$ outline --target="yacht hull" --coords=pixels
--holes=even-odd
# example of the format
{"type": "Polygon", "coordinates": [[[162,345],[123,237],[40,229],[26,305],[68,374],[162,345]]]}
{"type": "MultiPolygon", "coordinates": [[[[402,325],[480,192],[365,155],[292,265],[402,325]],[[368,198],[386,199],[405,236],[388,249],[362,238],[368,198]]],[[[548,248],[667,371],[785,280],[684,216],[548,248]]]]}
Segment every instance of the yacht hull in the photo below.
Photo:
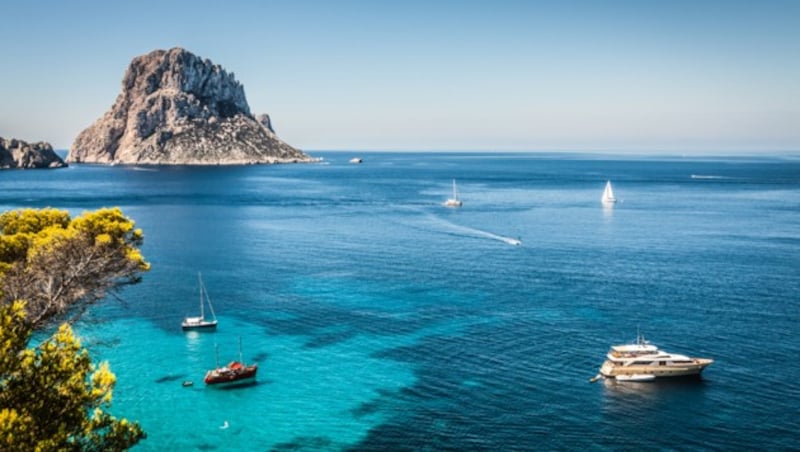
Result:
{"type": "Polygon", "coordinates": [[[250,385],[255,383],[258,368],[257,365],[244,366],[235,362],[227,367],[214,369],[207,372],[204,381],[209,387],[222,388],[226,388],[250,385]]]}
{"type": "Polygon", "coordinates": [[[221,389],[225,389],[234,388],[252,385],[256,384],[256,379],[255,375],[252,376],[229,381],[211,382],[206,383],[208,387],[212,388],[221,389]]]}
{"type": "Polygon", "coordinates": [[[605,378],[613,378],[622,377],[622,379],[629,379],[634,376],[640,376],[651,375],[657,378],[667,378],[682,377],[699,376],[704,369],[713,362],[713,360],[697,358],[691,364],[651,365],[624,365],[607,360],[602,365],[600,372],[605,378]]]}

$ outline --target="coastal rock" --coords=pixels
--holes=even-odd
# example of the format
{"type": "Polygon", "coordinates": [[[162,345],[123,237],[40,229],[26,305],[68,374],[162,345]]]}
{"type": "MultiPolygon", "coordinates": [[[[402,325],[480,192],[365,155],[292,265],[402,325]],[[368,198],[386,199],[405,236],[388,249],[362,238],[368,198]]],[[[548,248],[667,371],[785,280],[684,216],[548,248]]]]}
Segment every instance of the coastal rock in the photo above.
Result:
{"type": "Polygon", "coordinates": [[[280,140],[275,133],[267,115],[254,117],[246,100],[243,86],[229,73],[207,59],[203,59],[181,48],[158,50],[133,59],[122,80],[122,91],[109,111],[92,125],[80,133],[73,144],[68,156],[68,162],[115,164],[231,165],[314,161],[311,157],[280,140]]]}
{"type": "Polygon", "coordinates": [[[24,169],[57,168],[66,167],[67,165],[54,151],[50,143],[44,142],[28,143],[24,141],[15,139],[5,139],[0,136],[0,169],[24,169]]]}
{"type": "Polygon", "coordinates": [[[260,114],[255,117],[256,120],[274,134],[275,133],[273,128],[272,127],[271,120],[268,114],[260,114]]]}

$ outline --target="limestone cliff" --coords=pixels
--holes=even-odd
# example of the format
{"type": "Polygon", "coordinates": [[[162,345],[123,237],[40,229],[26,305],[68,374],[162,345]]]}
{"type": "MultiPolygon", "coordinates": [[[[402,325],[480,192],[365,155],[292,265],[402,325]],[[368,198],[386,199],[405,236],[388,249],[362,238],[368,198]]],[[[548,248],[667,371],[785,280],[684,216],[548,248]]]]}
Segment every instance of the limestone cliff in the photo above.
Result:
{"type": "Polygon", "coordinates": [[[203,59],[181,48],[158,50],[133,59],[122,81],[122,91],[109,111],[77,137],[68,155],[68,162],[118,164],[227,165],[313,161],[310,157],[279,139],[273,130],[268,116],[256,118],[250,111],[242,85],[229,73],[207,59],[203,59]]]}
{"type": "Polygon", "coordinates": [[[0,136],[0,169],[14,169],[57,168],[66,167],[67,165],[53,150],[52,146],[48,143],[44,142],[30,143],[15,139],[5,139],[0,136]]]}

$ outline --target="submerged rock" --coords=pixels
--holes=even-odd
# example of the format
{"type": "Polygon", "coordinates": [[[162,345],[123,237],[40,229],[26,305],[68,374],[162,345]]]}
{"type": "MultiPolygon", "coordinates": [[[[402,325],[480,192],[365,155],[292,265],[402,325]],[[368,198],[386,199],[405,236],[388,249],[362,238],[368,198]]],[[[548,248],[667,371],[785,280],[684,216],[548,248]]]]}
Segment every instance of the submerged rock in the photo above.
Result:
{"type": "Polygon", "coordinates": [[[0,136],[0,169],[26,169],[57,168],[66,167],[67,165],[54,151],[50,143],[44,142],[28,143],[24,141],[15,139],[5,139],[0,136]]]}
{"type": "Polygon", "coordinates": [[[180,48],[158,50],[133,59],[122,80],[122,91],[109,111],[92,125],[80,133],[69,152],[68,162],[115,164],[225,165],[300,162],[313,161],[309,156],[285,143],[277,137],[267,116],[257,118],[251,113],[241,84],[220,66],[180,48]]]}

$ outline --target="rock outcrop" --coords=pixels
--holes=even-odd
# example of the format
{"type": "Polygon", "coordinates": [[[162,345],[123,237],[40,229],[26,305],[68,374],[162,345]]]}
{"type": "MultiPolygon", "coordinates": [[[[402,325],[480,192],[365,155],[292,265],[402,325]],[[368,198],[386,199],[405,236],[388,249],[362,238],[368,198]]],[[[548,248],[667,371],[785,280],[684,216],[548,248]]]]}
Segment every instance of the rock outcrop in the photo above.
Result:
{"type": "Polygon", "coordinates": [[[243,86],[229,73],[220,67],[181,48],[158,50],[133,59],[122,81],[122,91],[109,111],[92,125],[79,134],[70,150],[67,161],[79,163],[126,164],[224,165],[305,162],[313,159],[279,139],[272,128],[269,116],[261,115],[257,118],[250,112],[243,86]]]}
{"type": "Polygon", "coordinates": [[[24,169],[57,168],[66,167],[67,165],[54,151],[51,145],[46,142],[29,143],[15,139],[5,139],[0,136],[0,169],[24,169]]]}

